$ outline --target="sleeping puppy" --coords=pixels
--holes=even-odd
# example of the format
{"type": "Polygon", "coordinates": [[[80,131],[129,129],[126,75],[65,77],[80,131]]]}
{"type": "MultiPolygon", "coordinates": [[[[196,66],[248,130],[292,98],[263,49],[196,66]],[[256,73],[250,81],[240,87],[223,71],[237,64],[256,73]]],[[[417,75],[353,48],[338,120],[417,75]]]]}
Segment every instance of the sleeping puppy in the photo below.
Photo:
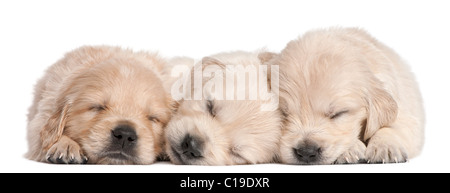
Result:
{"type": "Polygon", "coordinates": [[[382,44],[360,29],[350,28],[346,29],[338,28],[308,32],[302,37],[289,43],[279,56],[270,62],[274,65],[279,65],[280,73],[280,105],[286,117],[281,145],[281,159],[283,163],[296,164],[313,164],[356,163],[360,160],[364,160],[370,163],[404,162],[420,153],[424,140],[424,114],[419,89],[409,68],[394,51],[382,44]]]}
{"type": "MultiPolygon", "coordinates": [[[[184,82],[185,93],[183,97],[179,99],[179,105],[177,110],[166,127],[166,151],[173,163],[178,164],[216,165],[252,164],[273,162],[278,154],[278,145],[281,134],[281,112],[271,104],[279,105],[277,100],[272,104],[266,95],[275,96],[269,89],[268,93],[260,92],[264,88],[270,89],[270,77],[267,73],[268,69],[261,66],[262,61],[274,56],[268,52],[263,54],[242,52],[230,52],[203,58],[202,62],[194,65],[191,59],[191,66],[195,66],[189,70],[184,82]],[[261,78],[257,85],[253,82],[254,78],[261,78]],[[249,96],[256,93],[260,95],[256,99],[249,96]],[[264,73],[258,74],[259,70],[264,73]],[[189,88],[185,85],[192,86],[189,88]]],[[[180,84],[175,83],[172,89],[180,89],[180,84]]]]}
{"type": "Polygon", "coordinates": [[[160,79],[164,61],[154,54],[138,53],[114,47],[98,46],[100,47],[83,47],[69,53],[62,59],[48,69],[45,75],[36,85],[34,102],[29,111],[28,133],[29,151],[26,155],[27,158],[42,162],[79,164],[83,163],[98,164],[148,164],[153,163],[158,155],[162,152],[163,126],[167,123],[171,113],[170,108],[171,99],[169,94],[164,91],[162,83],[160,79]]]}

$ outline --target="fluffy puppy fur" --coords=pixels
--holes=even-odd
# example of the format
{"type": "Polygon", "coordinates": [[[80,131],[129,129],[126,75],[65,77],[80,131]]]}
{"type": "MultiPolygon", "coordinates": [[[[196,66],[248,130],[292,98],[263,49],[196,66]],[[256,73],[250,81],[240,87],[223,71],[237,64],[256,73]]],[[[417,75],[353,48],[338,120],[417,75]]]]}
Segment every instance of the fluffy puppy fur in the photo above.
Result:
{"type": "MultiPolygon", "coordinates": [[[[225,75],[231,71],[230,67],[238,65],[249,66],[259,69],[262,62],[274,55],[269,53],[264,54],[241,52],[230,52],[203,58],[202,62],[195,65],[191,70],[191,76],[185,84],[193,85],[191,92],[186,92],[184,96],[190,98],[194,95],[195,90],[203,91],[202,95],[204,96],[202,100],[190,100],[180,99],[177,111],[168,124],[165,135],[166,139],[166,150],[172,162],[176,164],[217,165],[250,164],[273,162],[278,154],[278,146],[281,135],[281,113],[278,109],[271,111],[261,111],[261,106],[268,102],[259,98],[257,100],[218,100],[205,87],[211,77],[205,76],[209,67],[215,67],[220,71],[215,73],[214,77],[221,76],[226,78],[222,80],[233,78],[225,75]],[[204,69],[201,87],[195,87],[193,80],[195,67],[204,69]]],[[[184,60],[188,65],[193,66],[193,60],[184,60]]],[[[246,90],[236,91],[234,97],[239,92],[246,92],[246,90]]],[[[234,82],[235,89],[239,83],[234,82]]],[[[244,88],[249,90],[249,84],[244,88]]],[[[226,91],[222,93],[225,99],[226,91]]],[[[263,81],[265,87],[267,82],[263,81]]]]}
{"type": "Polygon", "coordinates": [[[370,163],[403,162],[420,154],[424,141],[424,113],[419,89],[409,68],[394,51],[379,42],[362,30],[353,28],[333,28],[326,30],[318,30],[307,33],[298,39],[290,42],[280,55],[270,62],[274,65],[279,65],[280,71],[280,105],[286,117],[281,145],[281,159],[283,163],[296,164],[313,164],[356,163],[360,160],[365,160],[370,163]]]}
{"type": "Polygon", "coordinates": [[[35,90],[35,98],[29,112],[28,135],[29,151],[26,155],[27,158],[41,162],[62,163],[120,164],[149,164],[154,162],[156,158],[162,151],[163,127],[170,117],[170,96],[164,91],[160,76],[165,62],[155,54],[137,53],[115,47],[98,46],[100,47],[83,47],[66,54],[65,57],[50,67],[43,78],[38,81],[35,90]]]}

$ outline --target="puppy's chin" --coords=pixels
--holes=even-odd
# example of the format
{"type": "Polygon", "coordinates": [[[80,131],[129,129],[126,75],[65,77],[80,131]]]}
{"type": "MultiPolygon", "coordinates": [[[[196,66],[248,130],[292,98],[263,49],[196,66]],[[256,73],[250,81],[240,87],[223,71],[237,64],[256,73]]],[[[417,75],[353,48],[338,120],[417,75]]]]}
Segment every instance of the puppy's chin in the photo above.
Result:
{"type": "Polygon", "coordinates": [[[147,159],[136,156],[133,156],[122,152],[102,151],[104,152],[88,153],[88,157],[89,157],[88,163],[98,164],[111,165],[134,165],[151,164],[155,162],[156,160],[155,156],[151,156],[153,157],[147,159]]]}
{"type": "Polygon", "coordinates": [[[329,165],[334,164],[337,158],[332,159],[328,158],[322,158],[319,160],[312,162],[307,162],[301,161],[297,159],[295,154],[293,153],[291,153],[291,154],[287,156],[283,156],[281,160],[282,160],[283,163],[293,165],[329,165]]]}
{"type": "Polygon", "coordinates": [[[110,155],[103,157],[98,158],[94,158],[88,161],[88,163],[102,164],[107,165],[134,165],[149,164],[154,162],[152,161],[147,161],[147,163],[144,161],[137,158],[131,158],[126,155],[118,154],[110,154],[110,155]]]}
{"type": "Polygon", "coordinates": [[[183,156],[183,152],[179,151],[177,151],[175,147],[169,146],[167,152],[172,163],[176,164],[177,165],[206,165],[208,164],[202,163],[203,158],[189,159],[184,155],[183,156]]]}
{"type": "Polygon", "coordinates": [[[174,164],[179,165],[229,165],[232,163],[229,161],[215,158],[214,155],[207,153],[207,155],[203,155],[202,157],[194,158],[190,158],[186,155],[184,155],[182,151],[177,151],[176,149],[178,148],[174,147],[170,147],[170,145],[166,150],[171,162],[174,164]]]}
{"type": "Polygon", "coordinates": [[[96,164],[113,165],[125,165],[138,164],[140,163],[136,163],[130,160],[120,159],[108,157],[102,157],[104,158],[100,158],[97,162],[96,160],[96,164]]]}

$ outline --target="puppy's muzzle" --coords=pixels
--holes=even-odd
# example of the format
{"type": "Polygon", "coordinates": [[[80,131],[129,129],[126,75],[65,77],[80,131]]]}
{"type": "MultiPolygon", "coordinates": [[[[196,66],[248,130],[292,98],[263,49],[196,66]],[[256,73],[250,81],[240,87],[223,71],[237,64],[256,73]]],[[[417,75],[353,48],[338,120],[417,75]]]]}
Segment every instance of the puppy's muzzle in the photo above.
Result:
{"type": "Polygon", "coordinates": [[[186,135],[183,140],[180,146],[183,154],[187,159],[194,159],[201,158],[202,156],[202,141],[199,139],[190,135],[186,135]]]}
{"type": "Polygon", "coordinates": [[[321,149],[319,146],[312,144],[307,144],[303,145],[300,145],[293,149],[295,157],[297,158],[300,163],[311,164],[320,160],[321,154],[321,149]]]}
{"type": "Polygon", "coordinates": [[[132,126],[128,125],[118,125],[118,126],[114,128],[111,132],[111,142],[108,148],[108,150],[110,153],[109,157],[111,157],[121,159],[126,159],[131,156],[135,156],[135,149],[138,139],[138,137],[135,130],[132,126]]]}

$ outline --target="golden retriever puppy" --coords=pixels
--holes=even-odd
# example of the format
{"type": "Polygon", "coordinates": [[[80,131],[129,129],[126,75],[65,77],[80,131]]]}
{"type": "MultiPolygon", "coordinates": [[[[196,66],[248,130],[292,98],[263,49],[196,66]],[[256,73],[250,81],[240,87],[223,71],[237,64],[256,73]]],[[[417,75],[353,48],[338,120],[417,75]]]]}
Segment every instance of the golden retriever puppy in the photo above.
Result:
{"type": "Polygon", "coordinates": [[[169,94],[165,92],[160,77],[165,62],[155,54],[137,53],[115,47],[98,46],[100,47],[83,47],[69,53],[62,59],[48,69],[45,75],[36,85],[34,102],[29,111],[28,135],[29,151],[26,155],[27,158],[41,162],[79,164],[83,163],[98,164],[149,164],[154,162],[156,158],[162,151],[163,127],[169,120],[171,99],[169,94]]]}
{"type": "Polygon", "coordinates": [[[396,53],[373,38],[364,31],[356,28],[332,28],[327,30],[318,30],[307,33],[298,39],[290,42],[280,55],[271,61],[271,65],[279,65],[280,73],[280,107],[286,116],[280,148],[282,162],[292,164],[314,164],[355,163],[364,160],[370,163],[404,162],[408,159],[417,156],[420,152],[424,142],[424,112],[418,87],[409,68],[396,53]]]}
{"type": "Polygon", "coordinates": [[[172,162],[176,164],[217,165],[252,164],[274,162],[279,150],[278,146],[281,135],[281,113],[277,107],[279,97],[270,90],[270,75],[267,66],[262,66],[261,62],[274,55],[269,53],[260,54],[236,51],[238,52],[225,53],[203,58],[202,62],[194,65],[193,60],[184,60],[187,66],[195,66],[191,69],[186,68],[184,79],[175,80],[172,87],[172,96],[176,95],[175,91],[184,88],[178,98],[179,104],[177,111],[172,117],[165,130],[166,144],[166,151],[172,162]]]}

